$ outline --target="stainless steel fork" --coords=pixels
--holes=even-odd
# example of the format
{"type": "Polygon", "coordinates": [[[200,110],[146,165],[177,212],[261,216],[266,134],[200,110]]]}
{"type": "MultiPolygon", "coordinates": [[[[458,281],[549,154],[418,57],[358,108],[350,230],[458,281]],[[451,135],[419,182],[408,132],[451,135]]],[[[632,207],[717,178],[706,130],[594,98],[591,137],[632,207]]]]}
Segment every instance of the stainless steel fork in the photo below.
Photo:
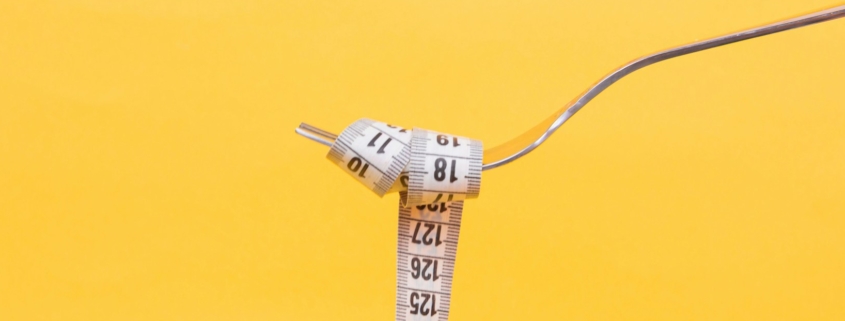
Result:
{"type": "MultiPolygon", "coordinates": [[[[484,159],[483,170],[487,170],[507,164],[527,154],[536,148],[555,132],[558,128],[600,93],[623,77],[639,69],[664,60],[724,45],[835,19],[845,17],[845,4],[833,8],[762,26],[658,52],[635,60],[615,70],[596,83],[583,93],[551,116],[524,133],[507,142],[484,151],[484,159]]],[[[328,146],[332,145],[337,136],[332,133],[307,124],[302,122],[296,129],[296,133],[328,146]]]]}

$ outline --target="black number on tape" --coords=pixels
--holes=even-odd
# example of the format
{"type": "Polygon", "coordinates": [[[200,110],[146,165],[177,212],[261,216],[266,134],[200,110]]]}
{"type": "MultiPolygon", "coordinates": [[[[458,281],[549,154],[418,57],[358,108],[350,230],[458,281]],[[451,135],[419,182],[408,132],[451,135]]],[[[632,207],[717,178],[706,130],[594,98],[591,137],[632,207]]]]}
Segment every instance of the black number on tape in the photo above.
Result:
{"type": "Polygon", "coordinates": [[[419,259],[421,258],[414,257],[411,261],[411,269],[412,267],[411,275],[414,279],[418,279],[420,277],[427,281],[437,281],[440,277],[438,274],[438,260],[434,259],[425,258],[419,259]],[[433,269],[432,272],[428,272],[430,267],[433,269]]]}
{"type": "MultiPolygon", "coordinates": [[[[439,210],[440,214],[448,210],[448,206],[444,203],[440,203],[439,205],[435,203],[431,203],[433,204],[423,205],[417,205],[416,208],[421,211],[426,209],[426,207],[429,211],[436,212],[439,210]]],[[[433,201],[436,202],[441,198],[439,196],[438,198],[433,201]]],[[[443,194],[438,194],[441,195],[443,194]]]]}
{"type": "Polygon", "coordinates": [[[360,158],[356,157],[352,157],[347,165],[348,169],[354,173],[358,173],[358,176],[363,177],[365,177],[365,173],[367,170],[369,166],[369,164],[363,162],[360,158]],[[359,171],[360,168],[360,173],[359,171]]]}
{"type": "Polygon", "coordinates": [[[439,145],[445,146],[449,144],[448,139],[446,135],[437,135],[437,141],[439,145]]]}
{"type": "Polygon", "coordinates": [[[425,316],[433,316],[437,313],[436,308],[436,295],[424,293],[412,292],[410,295],[410,305],[411,309],[410,313],[415,315],[419,314],[425,316]]]}
{"type": "Polygon", "coordinates": [[[446,202],[441,202],[440,201],[444,195],[440,192],[437,197],[433,200],[431,204],[423,205],[417,205],[416,208],[421,211],[427,210],[433,212],[438,212],[442,213],[449,209],[446,203],[447,202],[451,202],[454,194],[450,194],[446,202]],[[438,201],[440,204],[438,205],[438,201]]]}
{"type": "MultiPolygon", "coordinates": [[[[437,143],[442,146],[447,146],[449,143],[448,136],[444,135],[440,134],[442,135],[437,135],[437,143]]],[[[456,147],[462,145],[458,143],[458,141],[457,137],[453,137],[453,147],[456,147]]]]}
{"type": "Polygon", "coordinates": [[[446,160],[443,158],[437,158],[435,161],[435,167],[434,176],[435,180],[439,181],[443,181],[445,178],[446,160]]]}
{"type": "Polygon", "coordinates": [[[436,247],[442,244],[441,238],[441,234],[442,226],[438,224],[417,222],[412,237],[412,243],[419,244],[428,245],[435,244],[436,247]],[[420,235],[420,230],[421,226],[426,228],[422,235],[420,235]],[[431,232],[435,232],[435,236],[430,236],[431,232]]]}
{"type": "MultiPolygon", "coordinates": [[[[446,174],[447,161],[443,157],[435,159],[435,164],[434,179],[438,181],[444,181],[446,174]]],[[[459,179],[456,176],[456,165],[457,161],[453,159],[451,163],[450,179],[450,183],[453,183],[459,179]]]]}
{"type": "MultiPolygon", "coordinates": [[[[388,138],[381,146],[377,151],[377,154],[383,154],[384,152],[385,147],[391,142],[392,138],[388,138]]],[[[367,146],[370,147],[375,147],[376,142],[382,134],[383,133],[379,132],[374,137],[368,144],[367,146]]]]}

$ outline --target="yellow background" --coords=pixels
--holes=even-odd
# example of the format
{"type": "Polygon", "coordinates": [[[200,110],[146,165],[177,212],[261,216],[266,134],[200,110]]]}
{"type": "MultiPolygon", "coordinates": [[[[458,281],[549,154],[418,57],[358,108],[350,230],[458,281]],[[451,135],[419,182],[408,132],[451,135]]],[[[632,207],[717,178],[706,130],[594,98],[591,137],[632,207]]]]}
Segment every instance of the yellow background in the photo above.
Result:
{"type": "MultiPolygon", "coordinates": [[[[391,320],[394,314],[396,195],[379,199],[324,159],[327,149],[293,133],[301,120],[337,132],[361,116],[473,137],[493,146],[533,126],[609,71],[635,57],[669,47],[837,5],[831,0],[751,1],[464,1],[422,0],[352,1],[93,1],[0,1],[0,320],[391,320]]],[[[604,92],[535,152],[510,165],[485,173],[481,199],[467,202],[454,287],[451,320],[845,320],[845,20],[839,20],[678,58],[637,72],[604,92]]]]}

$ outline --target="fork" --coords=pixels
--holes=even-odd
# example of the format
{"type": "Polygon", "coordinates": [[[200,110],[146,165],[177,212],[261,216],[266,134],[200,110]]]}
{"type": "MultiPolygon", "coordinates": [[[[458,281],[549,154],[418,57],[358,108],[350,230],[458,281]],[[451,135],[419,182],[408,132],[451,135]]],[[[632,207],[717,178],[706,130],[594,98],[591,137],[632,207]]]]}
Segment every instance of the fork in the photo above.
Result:
{"type": "MultiPolygon", "coordinates": [[[[733,33],[718,37],[696,42],[662,51],[636,59],[615,70],[600,80],[580,95],[552,115],[524,133],[507,142],[484,151],[482,170],[489,170],[509,163],[529,153],[546,141],[555,131],[601,92],[620,79],[633,72],[649,65],[672,58],[720,46],[818,23],[845,17],[845,4],[833,8],[733,33]]],[[[328,146],[332,145],[337,135],[305,123],[301,123],[295,132],[305,137],[328,146]]]]}

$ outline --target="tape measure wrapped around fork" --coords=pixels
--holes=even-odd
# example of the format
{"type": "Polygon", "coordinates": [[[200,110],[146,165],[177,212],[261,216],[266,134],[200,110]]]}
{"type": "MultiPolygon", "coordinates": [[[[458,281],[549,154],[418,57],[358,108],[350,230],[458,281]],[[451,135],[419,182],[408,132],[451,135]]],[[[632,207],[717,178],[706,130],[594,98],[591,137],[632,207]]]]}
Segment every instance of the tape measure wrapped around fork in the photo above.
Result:
{"type": "Polygon", "coordinates": [[[415,128],[411,130],[367,119],[361,119],[349,126],[340,134],[331,148],[327,158],[379,196],[392,192],[400,192],[397,267],[397,287],[396,320],[448,320],[451,290],[464,199],[479,197],[482,167],[482,142],[472,139],[415,128]]]}

